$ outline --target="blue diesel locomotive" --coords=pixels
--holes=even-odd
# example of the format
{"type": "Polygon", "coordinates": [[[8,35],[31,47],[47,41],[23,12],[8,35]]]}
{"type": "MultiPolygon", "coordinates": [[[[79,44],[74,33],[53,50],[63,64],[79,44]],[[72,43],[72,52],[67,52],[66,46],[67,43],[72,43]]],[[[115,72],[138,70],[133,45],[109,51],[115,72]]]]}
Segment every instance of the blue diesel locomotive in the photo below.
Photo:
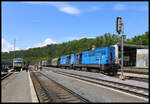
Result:
{"type": "Polygon", "coordinates": [[[119,68],[118,64],[115,63],[115,47],[101,47],[103,48],[94,49],[96,50],[85,51],[80,53],[72,54],[64,56],[62,56],[60,57],[60,61],[59,66],[61,67],[68,68],[66,67],[75,69],[78,68],[87,68],[87,70],[94,69],[92,68],[97,69],[100,71],[103,71],[105,73],[111,73],[116,74],[117,72],[118,66],[119,68]]]}

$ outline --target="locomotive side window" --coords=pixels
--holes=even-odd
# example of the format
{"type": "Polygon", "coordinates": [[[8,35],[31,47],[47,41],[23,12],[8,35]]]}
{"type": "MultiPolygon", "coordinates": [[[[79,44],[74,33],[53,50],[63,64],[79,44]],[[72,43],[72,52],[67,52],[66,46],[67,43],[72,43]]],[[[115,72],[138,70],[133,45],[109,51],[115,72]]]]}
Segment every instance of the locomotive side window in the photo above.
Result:
{"type": "Polygon", "coordinates": [[[94,54],[89,54],[89,56],[94,56],[94,54]]]}
{"type": "Polygon", "coordinates": [[[102,51],[101,54],[104,55],[106,54],[105,51],[102,51]]]}

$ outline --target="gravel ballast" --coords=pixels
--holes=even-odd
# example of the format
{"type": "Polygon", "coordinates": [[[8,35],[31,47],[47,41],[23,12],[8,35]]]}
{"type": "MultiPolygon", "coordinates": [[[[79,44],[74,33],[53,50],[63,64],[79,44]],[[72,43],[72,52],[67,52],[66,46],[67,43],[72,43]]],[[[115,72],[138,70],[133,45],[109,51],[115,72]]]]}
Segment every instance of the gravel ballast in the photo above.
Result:
{"type": "Polygon", "coordinates": [[[141,82],[132,80],[121,80],[117,78],[115,78],[101,74],[102,73],[96,73],[88,72],[73,70],[64,69],[49,67],[45,67],[46,69],[51,70],[58,70],[63,72],[72,73],[74,74],[86,76],[99,79],[107,80],[121,83],[125,84],[132,85],[144,88],[148,88],[147,89],[149,88],[149,84],[145,82],[141,82]]]}
{"type": "Polygon", "coordinates": [[[42,72],[42,73],[47,75],[49,78],[53,78],[52,79],[66,87],[75,92],[81,96],[82,96],[92,102],[147,102],[147,100],[145,100],[142,98],[135,97],[128,94],[122,93],[115,90],[113,90],[109,88],[104,87],[99,85],[95,85],[90,83],[78,80],[58,74],[51,71],[44,70],[40,72],[42,72]]]}

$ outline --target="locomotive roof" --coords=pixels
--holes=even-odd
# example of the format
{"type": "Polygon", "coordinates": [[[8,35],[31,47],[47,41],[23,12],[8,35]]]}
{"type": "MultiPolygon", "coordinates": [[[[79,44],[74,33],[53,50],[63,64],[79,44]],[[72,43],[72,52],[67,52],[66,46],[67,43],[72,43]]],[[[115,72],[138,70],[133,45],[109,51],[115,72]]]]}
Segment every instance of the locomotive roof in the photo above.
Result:
{"type": "Polygon", "coordinates": [[[15,58],[12,60],[17,61],[23,61],[23,58],[15,58]]]}

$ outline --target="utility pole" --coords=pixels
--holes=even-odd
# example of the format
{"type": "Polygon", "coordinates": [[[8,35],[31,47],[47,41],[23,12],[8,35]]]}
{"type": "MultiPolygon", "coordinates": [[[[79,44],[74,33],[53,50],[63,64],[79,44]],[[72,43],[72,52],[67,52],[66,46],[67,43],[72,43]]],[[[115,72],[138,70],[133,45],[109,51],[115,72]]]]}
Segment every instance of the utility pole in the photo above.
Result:
{"type": "Polygon", "coordinates": [[[122,33],[121,42],[121,54],[122,52],[121,57],[121,75],[120,77],[123,81],[125,78],[125,76],[123,74],[123,54],[124,40],[124,34],[123,36],[124,32],[124,26],[122,22],[122,18],[121,17],[117,17],[117,28],[116,28],[119,36],[121,32],[122,33]]]}
{"type": "Polygon", "coordinates": [[[121,50],[122,53],[121,58],[121,79],[123,80],[124,79],[123,70],[124,61],[123,60],[124,58],[123,53],[124,49],[123,51],[124,47],[124,41],[123,28],[123,22],[122,25],[122,41],[121,45],[122,43],[121,50]]]}
{"type": "Polygon", "coordinates": [[[15,57],[15,49],[16,39],[14,39],[14,59],[15,57]]]}

